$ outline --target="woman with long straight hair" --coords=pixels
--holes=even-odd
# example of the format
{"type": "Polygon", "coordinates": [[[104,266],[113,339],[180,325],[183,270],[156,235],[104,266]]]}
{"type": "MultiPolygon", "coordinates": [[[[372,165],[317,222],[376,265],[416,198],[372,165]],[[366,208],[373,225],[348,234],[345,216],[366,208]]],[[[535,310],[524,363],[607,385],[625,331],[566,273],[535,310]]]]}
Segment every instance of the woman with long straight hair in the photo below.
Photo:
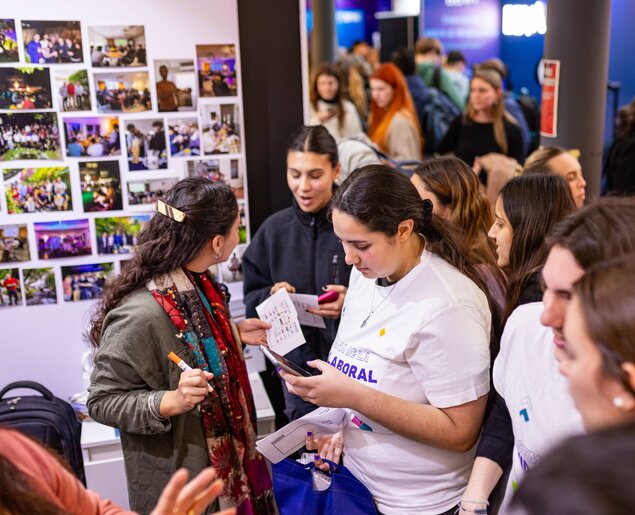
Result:
{"type": "Polygon", "coordinates": [[[256,319],[245,319],[236,328],[231,319],[226,296],[208,269],[215,264],[227,261],[239,241],[238,231],[240,219],[237,201],[228,185],[194,176],[178,182],[157,204],[157,212],[140,234],[138,249],[130,264],[104,291],[94,314],[89,335],[96,350],[87,406],[91,417],[97,422],[120,428],[131,508],[147,514],[156,504],[162,489],[176,469],[185,467],[193,476],[211,464],[226,485],[219,502],[224,507],[237,507],[239,514],[269,514],[274,509],[270,478],[264,461],[255,448],[256,432],[255,410],[243,354],[243,343],[257,344],[266,342],[265,330],[270,325],[256,319]],[[183,372],[167,357],[171,352],[190,366],[183,372]]]}
{"type": "Polygon", "coordinates": [[[397,66],[392,63],[384,63],[370,76],[371,102],[371,108],[368,135],[380,148],[384,152],[396,161],[411,160],[420,160],[422,156],[423,140],[416,111],[405,78],[397,66]]]}
{"type": "Polygon", "coordinates": [[[460,235],[452,226],[432,213],[432,202],[422,199],[406,176],[382,165],[370,165],[354,171],[335,192],[331,208],[334,230],[343,245],[347,263],[354,266],[340,324],[328,361],[308,362],[322,374],[307,379],[281,372],[290,390],[317,405],[352,409],[343,430],[344,464],[369,488],[381,513],[388,515],[406,514],[433,515],[454,513],[468,478],[474,448],[480,429],[489,388],[489,349],[490,313],[483,285],[460,235]]]}

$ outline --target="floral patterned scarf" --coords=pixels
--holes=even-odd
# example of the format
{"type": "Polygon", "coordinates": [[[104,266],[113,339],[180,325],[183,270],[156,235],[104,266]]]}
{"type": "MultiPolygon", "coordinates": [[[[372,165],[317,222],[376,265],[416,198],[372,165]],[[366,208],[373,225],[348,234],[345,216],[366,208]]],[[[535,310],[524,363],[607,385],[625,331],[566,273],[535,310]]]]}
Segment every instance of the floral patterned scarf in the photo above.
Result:
{"type": "Polygon", "coordinates": [[[236,330],[228,315],[228,307],[217,283],[209,273],[194,274],[182,268],[148,283],[147,287],[168,316],[178,331],[177,336],[193,353],[195,360],[192,366],[215,374],[210,382],[214,389],[201,404],[202,420],[211,464],[217,471],[217,476],[225,481],[225,487],[219,499],[221,509],[236,506],[238,515],[262,515],[274,513],[271,481],[264,458],[255,450],[256,434],[256,412],[241,346],[236,330]]]}

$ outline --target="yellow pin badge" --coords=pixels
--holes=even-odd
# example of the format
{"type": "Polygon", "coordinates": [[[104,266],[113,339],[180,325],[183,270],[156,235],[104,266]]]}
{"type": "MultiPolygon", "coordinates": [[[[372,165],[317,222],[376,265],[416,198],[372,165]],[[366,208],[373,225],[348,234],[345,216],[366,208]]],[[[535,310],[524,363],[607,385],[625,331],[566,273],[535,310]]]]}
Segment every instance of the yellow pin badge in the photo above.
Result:
{"type": "Polygon", "coordinates": [[[385,328],[381,328],[380,333],[379,331],[379,336],[381,337],[385,335],[386,334],[386,330],[385,328]]]}

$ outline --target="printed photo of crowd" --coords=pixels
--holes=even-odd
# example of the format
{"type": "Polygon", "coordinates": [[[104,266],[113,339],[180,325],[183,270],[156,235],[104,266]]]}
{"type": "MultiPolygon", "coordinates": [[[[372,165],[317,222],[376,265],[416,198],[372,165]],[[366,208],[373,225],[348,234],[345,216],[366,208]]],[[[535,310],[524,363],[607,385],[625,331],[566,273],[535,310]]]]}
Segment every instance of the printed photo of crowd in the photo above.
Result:
{"type": "Polygon", "coordinates": [[[13,19],[0,19],[0,63],[9,63],[18,62],[19,58],[18,51],[18,45],[16,33],[15,22],[13,19]]]}
{"type": "Polygon", "coordinates": [[[15,110],[51,109],[52,105],[51,86],[49,69],[40,67],[24,67],[22,68],[0,68],[0,109],[15,110]]]}
{"type": "Polygon", "coordinates": [[[8,113],[0,114],[0,159],[7,161],[12,160],[39,159],[60,160],[61,154],[56,112],[44,112],[42,113],[8,113]]]}
{"type": "Polygon", "coordinates": [[[14,214],[65,211],[72,210],[72,200],[69,167],[49,167],[42,168],[6,169],[3,174],[4,180],[5,195],[8,213],[14,214]]]}
{"type": "Polygon", "coordinates": [[[119,161],[90,161],[80,163],[79,168],[80,180],[82,195],[82,201],[84,212],[97,212],[123,209],[119,161]]]}
{"type": "Polygon", "coordinates": [[[97,240],[97,248],[98,254],[127,254],[136,251],[138,243],[138,236],[140,232],[151,217],[150,215],[138,215],[140,216],[97,218],[95,220],[95,229],[97,240]]]}
{"type": "Polygon", "coordinates": [[[121,112],[125,113],[136,112],[140,112],[152,110],[152,106],[151,97],[149,89],[149,77],[148,72],[120,72],[118,73],[94,73],[94,79],[96,92],[97,110],[102,113],[110,113],[121,112]]]}
{"type": "Polygon", "coordinates": [[[205,177],[213,181],[222,181],[228,184],[238,199],[244,199],[245,195],[244,179],[238,159],[220,158],[222,159],[204,159],[190,160],[186,161],[186,172],[188,177],[201,176],[205,177]]]}
{"type": "Polygon", "coordinates": [[[80,21],[22,21],[22,33],[24,44],[26,62],[36,64],[83,63],[83,54],[80,21]]]}
{"type": "Polygon", "coordinates": [[[156,89],[159,112],[192,111],[196,109],[196,81],[194,65],[194,61],[190,59],[173,59],[169,60],[154,60],[156,83],[156,89]]]}
{"type": "Polygon", "coordinates": [[[166,136],[163,119],[140,119],[138,120],[129,120],[126,126],[126,134],[125,136],[128,160],[128,171],[167,169],[168,166],[166,136]]]}
{"type": "Polygon", "coordinates": [[[0,226],[0,263],[29,261],[30,257],[27,228],[26,224],[21,224],[17,225],[4,225],[0,226]]]}
{"type": "Polygon", "coordinates": [[[93,26],[88,28],[91,56],[92,67],[141,67],[147,64],[144,26],[93,26]]]}
{"type": "Polygon", "coordinates": [[[237,80],[235,68],[236,64],[235,45],[196,45],[197,63],[197,67],[199,82],[199,93],[201,97],[237,96],[237,80]]]}
{"type": "Polygon", "coordinates": [[[23,279],[23,283],[26,301],[26,306],[39,305],[56,304],[57,300],[54,268],[39,268],[37,269],[22,269],[23,279]]]}
{"type": "Polygon", "coordinates": [[[90,89],[87,71],[82,69],[78,70],[61,69],[57,68],[55,71],[55,84],[58,97],[58,105],[60,110],[64,112],[75,111],[86,111],[91,110],[90,89]]]}
{"type": "Polygon", "coordinates": [[[114,263],[99,263],[97,264],[90,264],[61,267],[63,292],[63,297],[66,302],[73,302],[96,299],[100,296],[106,284],[114,278],[114,263]]]}
{"type": "Polygon", "coordinates": [[[90,255],[92,251],[91,245],[89,223],[88,219],[82,219],[78,220],[71,220],[51,222],[34,223],[35,239],[37,243],[39,259],[49,259],[90,255]]]}
{"type": "Polygon", "coordinates": [[[129,206],[138,206],[142,205],[146,207],[153,204],[164,196],[166,192],[176,184],[177,179],[173,178],[161,179],[142,181],[136,181],[128,182],[128,202],[129,206]]]}
{"type": "Polygon", "coordinates": [[[198,122],[195,118],[183,119],[177,119],[173,118],[169,120],[168,132],[170,147],[170,153],[172,157],[186,157],[200,155],[200,140],[198,122]]]}
{"type": "Polygon", "coordinates": [[[19,269],[15,268],[0,268],[0,309],[7,307],[22,305],[22,290],[19,277],[19,269]]]}
{"type": "Polygon", "coordinates": [[[93,157],[116,156],[121,155],[121,146],[118,116],[93,116],[91,117],[65,117],[63,120],[66,146],[66,153],[68,157],[93,157]]]}
{"type": "Polygon", "coordinates": [[[224,105],[210,104],[201,105],[202,135],[202,142],[203,154],[207,155],[218,154],[235,154],[239,153],[241,149],[241,145],[238,104],[228,104],[224,105]]]}

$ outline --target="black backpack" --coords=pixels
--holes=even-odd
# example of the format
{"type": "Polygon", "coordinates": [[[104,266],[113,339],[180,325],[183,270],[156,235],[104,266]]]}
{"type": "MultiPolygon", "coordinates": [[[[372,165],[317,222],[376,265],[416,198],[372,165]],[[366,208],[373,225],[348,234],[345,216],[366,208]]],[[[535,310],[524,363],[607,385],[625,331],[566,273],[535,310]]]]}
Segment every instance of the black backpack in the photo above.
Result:
{"type": "Polygon", "coordinates": [[[58,452],[68,463],[79,480],[86,485],[81,445],[81,424],[76,414],[70,404],[56,397],[46,388],[38,383],[30,381],[18,381],[8,385],[0,391],[0,425],[11,427],[40,441],[48,447],[58,452]],[[19,388],[32,389],[43,395],[6,397],[7,392],[19,388]]]}

